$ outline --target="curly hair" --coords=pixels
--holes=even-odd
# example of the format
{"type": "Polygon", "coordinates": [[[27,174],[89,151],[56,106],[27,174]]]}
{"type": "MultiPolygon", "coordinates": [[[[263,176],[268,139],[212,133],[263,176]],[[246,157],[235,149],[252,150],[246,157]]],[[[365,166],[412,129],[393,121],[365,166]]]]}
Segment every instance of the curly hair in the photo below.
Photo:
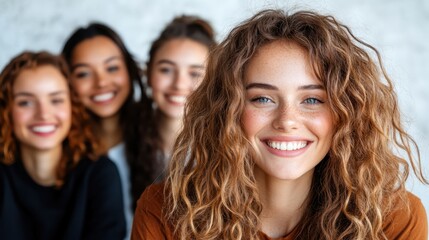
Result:
{"type": "MultiPolygon", "coordinates": [[[[0,79],[1,92],[0,93],[0,117],[1,121],[0,146],[0,162],[4,164],[12,164],[20,157],[19,146],[19,142],[16,138],[13,132],[12,121],[13,89],[14,83],[20,73],[28,69],[35,69],[42,66],[53,66],[63,75],[66,80],[69,78],[69,70],[63,58],[44,51],[38,52],[33,52],[25,51],[12,59],[1,72],[0,79]]],[[[62,186],[64,179],[69,171],[74,168],[80,160],[86,157],[95,161],[101,152],[99,144],[91,130],[90,123],[90,119],[76,94],[71,87],[67,80],[70,91],[72,118],[72,122],[70,130],[66,138],[62,143],[63,154],[56,171],[57,175],[56,187],[62,186]]]]}
{"type": "MultiPolygon", "coordinates": [[[[149,59],[147,63],[146,76],[149,77],[153,68],[153,61],[158,50],[171,40],[184,38],[185,39],[190,39],[206,46],[209,50],[217,44],[214,38],[214,31],[208,22],[196,16],[186,15],[182,15],[173,19],[164,29],[156,40],[152,44],[149,53],[149,59]]],[[[152,119],[142,119],[144,120],[149,121],[147,126],[148,131],[148,135],[142,135],[142,144],[140,147],[139,164],[145,167],[140,167],[140,169],[144,170],[144,175],[148,177],[141,186],[142,188],[140,192],[155,181],[159,181],[165,169],[164,156],[162,149],[162,144],[158,125],[159,121],[156,117],[156,109],[152,108],[152,119]]],[[[141,195],[135,195],[136,201],[141,195]]]]}
{"type": "Polygon", "coordinates": [[[310,64],[320,81],[326,86],[329,104],[334,116],[335,130],[330,151],[316,168],[309,197],[309,205],[299,225],[297,239],[386,239],[382,227],[384,217],[393,210],[393,201],[400,198],[407,205],[405,185],[411,167],[422,182],[428,183],[421,170],[419,150],[415,142],[402,128],[397,99],[392,82],[385,72],[378,50],[352,35],[348,27],[338,22],[334,17],[321,15],[310,11],[298,11],[290,14],[280,10],[264,10],[234,28],[222,43],[211,52],[205,79],[200,86],[188,99],[184,119],[184,128],[177,140],[170,167],[170,173],[166,181],[167,211],[165,212],[179,239],[259,239],[260,215],[263,207],[261,203],[253,174],[254,163],[251,146],[245,136],[241,124],[245,95],[243,74],[249,61],[262,46],[278,40],[293,42],[301,46],[308,52],[310,64]],[[409,161],[395,153],[399,149],[405,152],[409,161]],[[372,59],[367,49],[375,53],[376,59],[372,59]]]}
{"type": "MultiPolygon", "coordinates": [[[[122,127],[125,145],[125,153],[127,162],[130,168],[131,182],[131,189],[133,197],[133,208],[135,208],[135,203],[147,184],[151,179],[147,174],[147,166],[141,164],[141,160],[139,160],[139,153],[142,145],[141,140],[141,136],[147,136],[150,130],[147,126],[149,125],[149,119],[152,119],[151,102],[147,96],[142,81],[143,72],[136,61],[133,56],[128,50],[119,35],[111,28],[101,23],[93,22],[86,27],[78,28],[68,39],[63,47],[62,54],[70,66],[72,63],[72,54],[77,45],[85,40],[100,36],[106,37],[113,41],[120,50],[124,58],[129,78],[131,82],[131,90],[125,102],[121,107],[120,112],[120,123],[122,127]],[[134,97],[136,89],[140,96],[138,101],[134,97]]],[[[90,115],[96,119],[95,113],[90,115]]]]}

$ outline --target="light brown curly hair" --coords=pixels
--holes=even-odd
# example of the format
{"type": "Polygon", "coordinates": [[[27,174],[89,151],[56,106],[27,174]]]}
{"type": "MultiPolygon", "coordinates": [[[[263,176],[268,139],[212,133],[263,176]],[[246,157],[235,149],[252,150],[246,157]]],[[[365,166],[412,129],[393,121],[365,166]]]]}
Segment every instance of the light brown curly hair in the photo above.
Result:
{"type": "Polygon", "coordinates": [[[415,142],[405,131],[402,125],[397,98],[391,81],[384,70],[379,53],[375,48],[355,37],[348,28],[331,16],[326,16],[310,11],[299,11],[291,14],[278,10],[265,10],[237,26],[211,54],[206,75],[201,85],[189,98],[185,111],[184,128],[177,140],[166,184],[167,208],[166,214],[178,239],[259,239],[261,204],[253,173],[254,164],[251,147],[243,132],[241,118],[244,107],[245,92],[243,74],[249,61],[262,46],[277,40],[284,40],[296,43],[306,49],[314,72],[327,89],[328,99],[336,124],[330,151],[315,170],[310,194],[308,198],[309,205],[299,225],[297,239],[386,239],[382,228],[383,220],[393,207],[393,200],[400,198],[407,204],[405,185],[411,167],[422,182],[429,183],[422,173],[418,147],[415,142]],[[394,153],[399,149],[406,154],[408,160],[394,153]],[[370,57],[370,51],[375,54],[375,60],[370,57]]]}
{"type": "Polygon", "coordinates": [[[11,165],[20,156],[19,147],[19,143],[13,132],[13,124],[11,115],[13,99],[13,87],[16,79],[22,71],[48,65],[57,68],[68,82],[70,93],[72,108],[72,122],[70,130],[66,138],[62,144],[63,153],[57,169],[57,180],[56,184],[59,188],[63,183],[64,179],[68,171],[72,169],[81,159],[87,157],[93,160],[97,159],[101,150],[98,142],[92,132],[90,126],[90,120],[83,106],[80,102],[76,94],[70,86],[68,67],[62,57],[54,55],[44,51],[38,52],[33,52],[25,51],[14,58],[9,62],[0,74],[0,85],[1,89],[0,96],[0,122],[2,123],[0,127],[0,163],[11,165]]]}

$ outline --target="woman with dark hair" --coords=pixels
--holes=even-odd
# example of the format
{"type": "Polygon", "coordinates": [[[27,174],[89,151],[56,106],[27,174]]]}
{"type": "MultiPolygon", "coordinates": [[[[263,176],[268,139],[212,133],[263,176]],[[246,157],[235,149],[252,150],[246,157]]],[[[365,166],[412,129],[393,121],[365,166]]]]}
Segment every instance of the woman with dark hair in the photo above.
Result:
{"type": "Polygon", "coordinates": [[[144,178],[146,173],[135,167],[138,163],[138,153],[140,146],[140,136],[147,135],[147,127],[144,120],[152,118],[147,114],[151,114],[151,103],[147,97],[141,81],[141,70],[117,33],[107,26],[99,23],[92,23],[88,26],[77,29],[68,39],[65,44],[62,53],[71,68],[71,84],[78,94],[80,99],[85,106],[96,123],[93,127],[97,136],[108,150],[108,155],[118,168],[121,178],[124,202],[124,212],[127,222],[128,232],[130,231],[135,204],[132,197],[132,193],[142,188],[138,184],[138,179],[144,178]]]}
{"type": "Polygon", "coordinates": [[[210,55],[206,75],[199,88],[189,97],[185,110],[183,129],[177,139],[169,173],[165,183],[148,187],[139,200],[134,219],[132,239],[354,239],[413,239],[426,240],[428,224],[424,208],[420,200],[404,188],[411,167],[422,182],[429,183],[422,173],[417,145],[403,128],[397,98],[391,81],[384,70],[378,50],[352,35],[349,29],[334,18],[309,11],[299,11],[291,14],[278,10],[265,10],[237,26],[210,55]],[[406,158],[398,154],[398,149],[406,153],[406,158]]]}
{"type": "Polygon", "coordinates": [[[125,223],[119,175],[114,164],[105,157],[100,157],[100,147],[91,130],[89,117],[69,84],[69,73],[65,61],[60,57],[44,52],[24,52],[16,57],[5,67],[0,76],[0,117],[1,121],[0,142],[0,211],[0,239],[44,239],[122,239],[125,235],[125,223]]]}
{"type": "MultiPolygon", "coordinates": [[[[165,169],[170,159],[174,143],[179,131],[182,127],[182,120],[185,102],[188,96],[199,84],[205,73],[206,61],[210,49],[216,45],[213,29],[207,21],[195,16],[182,15],[175,18],[165,27],[157,39],[153,42],[149,52],[149,59],[147,63],[147,82],[152,96],[153,106],[150,122],[148,126],[149,131],[149,135],[142,135],[143,139],[140,154],[141,163],[146,173],[147,179],[142,179],[142,191],[149,184],[163,180],[165,173],[165,169]]],[[[141,191],[135,193],[136,200],[140,197],[141,191]]]]}

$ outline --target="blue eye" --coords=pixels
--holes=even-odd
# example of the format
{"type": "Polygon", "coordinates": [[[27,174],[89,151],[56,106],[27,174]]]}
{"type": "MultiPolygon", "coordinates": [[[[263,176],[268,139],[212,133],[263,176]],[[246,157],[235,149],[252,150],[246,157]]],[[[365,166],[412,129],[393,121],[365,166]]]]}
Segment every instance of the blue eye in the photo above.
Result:
{"type": "Polygon", "coordinates": [[[316,104],[323,103],[323,102],[315,98],[308,98],[304,100],[304,103],[309,104],[316,104]]]}
{"type": "Polygon", "coordinates": [[[251,101],[251,102],[262,103],[266,103],[273,102],[270,98],[264,97],[255,97],[257,98],[253,98],[251,101]]]}

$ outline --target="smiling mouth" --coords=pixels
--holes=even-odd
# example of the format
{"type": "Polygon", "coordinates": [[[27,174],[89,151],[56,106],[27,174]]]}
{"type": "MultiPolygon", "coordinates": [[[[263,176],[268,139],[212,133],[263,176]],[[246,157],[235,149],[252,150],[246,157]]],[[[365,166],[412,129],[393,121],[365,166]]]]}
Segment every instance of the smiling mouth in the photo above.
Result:
{"type": "Polygon", "coordinates": [[[301,149],[307,146],[308,145],[307,141],[289,141],[285,142],[279,141],[266,141],[267,145],[271,148],[284,151],[293,151],[301,149]]]}
{"type": "Polygon", "coordinates": [[[180,104],[184,104],[186,101],[186,96],[173,95],[169,95],[168,97],[167,95],[168,100],[172,102],[180,104]]]}
{"type": "Polygon", "coordinates": [[[104,102],[112,99],[115,95],[115,93],[114,92],[110,92],[108,93],[107,93],[96,95],[92,97],[93,101],[98,102],[104,102]]]}
{"type": "Polygon", "coordinates": [[[49,133],[55,131],[56,127],[55,125],[44,125],[42,126],[35,126],[31,128],[32,131],[36,133],[49,133]]]}

